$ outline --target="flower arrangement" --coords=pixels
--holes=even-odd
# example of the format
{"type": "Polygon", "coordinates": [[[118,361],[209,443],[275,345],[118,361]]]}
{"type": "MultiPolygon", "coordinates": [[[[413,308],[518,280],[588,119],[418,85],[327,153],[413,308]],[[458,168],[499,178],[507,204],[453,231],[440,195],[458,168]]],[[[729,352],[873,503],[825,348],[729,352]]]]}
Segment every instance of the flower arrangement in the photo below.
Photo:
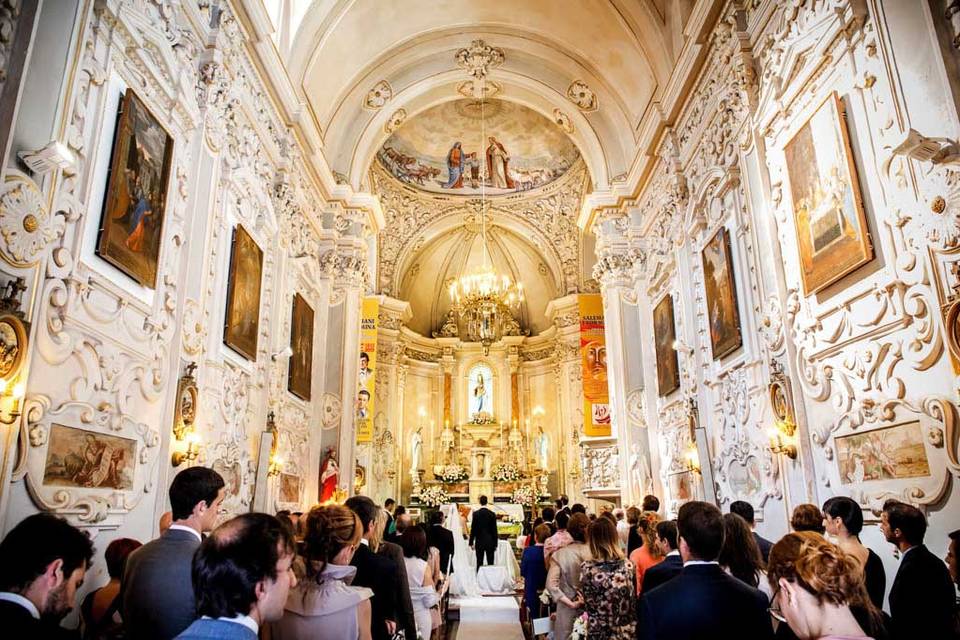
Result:
{"type": "Polygon", "coordinates": [[[438,477],[442,482],[451,483],[462,481],[469,478],[469,473],[461,464],[448,464],[443,468],[438,477]]]}
{"type": "Polygon", "coordinates": [[[570,640],[584,640],[587,638],[588,620],[587,612],[585,612],[575,619],[573,626],[572,632],[570,636],[570,640]]]}
{"type": "Polygon", "coordinates": [[[442,486],[438,485],[431,485],[421,490],[418,497],[422,504],[428,507],[438,507],[449,502],[449,496],[442,486]]]}
{"type": "Polygon", "coordinates": [[[476,414],[469,424],[480,425],[495,424],[496,420],[489,414],[485,412],[481,412],[476,414]]]}
{"type": "Polygon", "coordinates": [[[512,502],[523,505],[531,505],[535,503],[536,499],[536,494],[532,486],[528,485],[520,485],[513,493],[511,499],[512,502]]]}
{"type": "Polygon", "coordinates": [[[521,480],[525,477],[523,473],[514,463],[502,463],[494,466],[491,472],[491,476],[494,481],[505,482],[513,482],[521,480]]]}
{"type": "Polygon", "coordinates": [[[539,596],[539,601],[544,605],[550,605],[552,600],[549,591],[545,588],[539,596]]]}

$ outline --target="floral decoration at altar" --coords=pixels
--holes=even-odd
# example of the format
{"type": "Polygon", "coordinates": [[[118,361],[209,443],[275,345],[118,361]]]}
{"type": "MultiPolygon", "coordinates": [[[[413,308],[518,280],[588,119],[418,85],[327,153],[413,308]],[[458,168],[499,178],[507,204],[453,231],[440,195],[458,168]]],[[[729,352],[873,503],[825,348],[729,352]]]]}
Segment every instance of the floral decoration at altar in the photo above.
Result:
{"type": "Polygon", "coordinates": [[[438,479],[445,483],[452,483],[461,482],[469,478],[469,473],[463,465],[459,464],[449,464],[444,466],[438,477],[438,479]]]}
{"type": "Polygon", "coordinates": [[[515,482],[523,479],[525,476],[524,472],[516,465],[512,463],[502,463],[494,466],[491,473],[491,477],[494,481],[505,482],[515,482]]]}
{"type": "Polygon", "coordinates": [[[517,504],[528,506],[534,505],[537,499],[536,492],[532,486],[527,484],[525,484],[516,488],[512,494],[511,501],[517,504]]]}
{"type": "Polygon", "coordinates": [[[419,495],[419,500],[422,505],[428,507],[438,507],[449,502],[450,500],[449,496],[445,490],[441,485],[431,485],[422,490],[419,495]]]}

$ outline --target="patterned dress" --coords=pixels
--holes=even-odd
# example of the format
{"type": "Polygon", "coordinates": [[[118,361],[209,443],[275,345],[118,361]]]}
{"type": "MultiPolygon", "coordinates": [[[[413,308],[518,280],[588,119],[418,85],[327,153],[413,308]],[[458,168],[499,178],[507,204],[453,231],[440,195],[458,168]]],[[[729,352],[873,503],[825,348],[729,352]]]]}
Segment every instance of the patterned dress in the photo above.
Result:
{"type": "Polygon", "coordinates": [[[631,561],[620,559],[611,561],[584,561],[581,566],[581,589],[585,602],[585,608],[588,618],[588,636],[590,640],[626,640],[634,638],[636,621],[635,615],[635,569],[631,561]]]}

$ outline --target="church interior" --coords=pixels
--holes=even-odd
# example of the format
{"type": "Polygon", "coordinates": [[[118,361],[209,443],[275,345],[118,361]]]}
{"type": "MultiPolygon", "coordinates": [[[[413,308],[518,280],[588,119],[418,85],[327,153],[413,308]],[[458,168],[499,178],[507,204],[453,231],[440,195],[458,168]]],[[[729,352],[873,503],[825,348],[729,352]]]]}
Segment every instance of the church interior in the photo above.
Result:
{"type": "MultiPolygon", "coordinates": [[[[176,473],[195,466],[210,467],[226,481],[220,519],[248,512],[307,512],[312,505],[364,494],[380,505],[392,498],[417,519],[446,505],[475,506],[483,495],[501,511],[500,532],[512,540],[542,508],[564,496],[595,511],[639,505],[646,494],[659,496],[667,520],[689,501],[753,506],[757,532],[774,540],[788,532],[794,507],[847,495],[864,510],[863,534],[893,576],[898,561],[879,529],[883,504],[892,497],[919,508],[928,520],[927,546],[942,558],[960,517],[960,10],[952,0],[535,0],[468,3],[428,0],[0,0],[0,534],[38,511],[57,515],[88,534],[99,551],[116,538],[154,539],[176,473]]],[[[101,554],[86,575],[90,589],[107,579],[101,554]]]]}

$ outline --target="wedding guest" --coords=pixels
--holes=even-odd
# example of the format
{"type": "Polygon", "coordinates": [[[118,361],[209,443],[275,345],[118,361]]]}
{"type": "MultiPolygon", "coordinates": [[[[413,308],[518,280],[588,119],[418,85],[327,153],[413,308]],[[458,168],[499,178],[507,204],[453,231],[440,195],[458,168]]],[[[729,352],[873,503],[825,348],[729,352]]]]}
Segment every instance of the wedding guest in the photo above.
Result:
{"type": "Polygon", "coordinates": [[[554,638],[569,638],[573,627],[574,619],[581,614],[584,603],[579,591],[581,582],[580,578],[581,564],[591,558],[585,535],[590,520],[584,514],[574,513],[570,518],[566,531],[572,539],[571,543],[558,550],[549,558],[546,586],[557,606],[554,624],[554,638]]]}
{"type": "Polygon", "coordinates": [[[729,574],[750,586],[762,590],[768,597],[772,596],[764,571],[764,565],[761,554],[747,522],[740,516],[734,513],[728,513],[723,516],[724,526],[724,540],[720,555],[718,559],[721,567],[729,574]]]}
{"type": "Polygon", "coordinates": [[[439,556],[439,562],[441,573],[446,574],[452,571],[452,566],[450,561],[454,552],[454,540],[452,532],[444,526],[445,515],[439,509],[430,514],[429,520],[430,524],[429,528],[427,532],[428,544],[438,550],[439,556]]]}
{"type": "Polygon", "coordinates": [[[345,505],[357,515],[361,524],[361,541],[350,561],[351,566],[357,569],[352,585],[370,588],[373,593],[371,600],[371,636],[373,640],[389,640],[396,632],[400,621],[399,586],[398,567],[391,559],[375,553],[375,543],[379,543],[383,532],[383,520],[378,523],[378,514],[385,512],[378,508],[369,497],[361,496],[353,496],[346,501],[345,505]]]}
{"type": "Polygon", "coordinates": [[[772,542],[756,533],[755,513],[752,505],[745,501],[733,501],[730,506],[730,513],[734,513],[740,516],[747,522],[751,529],[754,538],[761,553],[764,564],[768,561],[770,549],[774,546],[772,542]]]}
{"type": "Polygon", "coordinates": [[[626,551],[628,542],[630,525],[628,523],[625,517],[625,510],[622,508],[617,508],[612,512],[616,520],[616,525],[619,539],[620,539],[621,550],[626,551]]]}
{"type": "Polygon", "coordinates": [[[393,526],[393,513],[396,507],[396,501],[392,498],[387,498],[384,503],[384,509],[387,514],[387,520],[386,531],[390,531],[393,526]]]}
{"type": "Polygon", "coordinates": [[[884,568],[880,557],[861,543],[859,536],[863,526],[863,516],[862,509],[856,501],[846,496],[837,496],[829,499],[823,504],[824,524],[826,533],[831,536],[841,549],[852,556],[859,562],[864,574],[866,586],[871,601],[878,609],[882,608],[886,585],[884,568]]]}
{"type": "MultiPolygon", "coordinates": [[[[370,546],[378,556],[385,557],[391,561],[396,569],[394,588],[396,592],[399,621],[399,628],[404,631],[406,637],[416,637],[416,624],[404,559],[403,548],[397,543],[393,543],[383,539],[387,518],[386,512],[382,509],[377,509],[371,499],[369,503],[376,511],[376,523],[375,532],[369,540],[370,546]]],[[[395,520],[395,524],[404,514],[400,513],[395,520]]]]}
{"type": "Polygon", "coordinates": [[[289,530],[273,516],[261,513],[247,513],[238,516],[217,527],[201,544],[193,560],[192,576],[197,596],[197,612],[200,617],[177,636],[177,640],[257,640],[261,625],[282,618],[290,589],[298,583],[291,567],[295,554],[295,540],[289,536],[289,530]]]}
{"type": "Polygon", "coordinates": [[[358,570],[349,563],[361,542],[362,527],[359,517],[347,507],[334,504],[313,507],[305,518],[304,550],[305,572],[303,577],[289,593],[282,618],[268,625],[269,640],[371,640],[371,601],[374,592],[370,588],[350,586],[358,570]]]}
{"type": "Polygon", "coordinates": [[[894,500],[888,500],[883,506],[881,518],[881,529],[887,541],[892,543],[902,555],[899,568],[893,582],[889,596],[890,613],[892,618],[892,635],[895,640],[905,640],[909,638],[923,638],[927,640],[937,640],[951,637],[956,592],[945,564],[925,547],[923,541],[927,526],[926,518],[920,510],[910,505],[894,500]]]}
{"type": "Polygon", "coordinates": [[[879,610],[871,603],[863,582],[861,567],[856,559],[813,531],[789,533],[773,546],[768,567],[768,582],[774,593],[769,613],[776,619],[787,624],[796,637],[805,640],[848,640],[881,637],[883,626],[879,610]]]}
{"type": "Polygon", "coordinates": [[[634,638],[636,631],[634,569],[630,561],[625,559],[620,548],[615,522],[607,518],[599,517],[588,527],[587,536],[591,558],[581,564],[580,589],[587,616],[587,635],[591,638],[603,638],[613,640],[625,640],[634,638]]]}
{"type": "Polygon", "coordinates": [[[642,513],[639,508],[632,506],[627,509],[626,517],[629,528],[627,546],[627,553],[628,557],[635,549],[640,547],[643,543],[642,537],[637,529],[642,513]]]}
{"type": "Polygon", "coordinates": [[[577,513],[581,513],[582,514],[587,515],[587,511],[585,506],[580,503],[575,503],[569,508],[570,515],[577,513]]]}
{"type": "Polygon", "coordinates": [[[521,559],[520,568],[520,573],[524,580],[524,601],[531,619],[539,617],[540,607],[539,594],[544,588],[547,574],[544,557],[544,543],[550,534],[550,527],[545,524],[541,524],[535,528],[532,536],[534,544],[524,549],[521,559]]]}
{"type": "Polygon", "coordinates": [[[960,554],[960,528],[949,534],[950,541],[948,549],[948,553],[945,560],[947,564],[950,576],[955,585],[960,586],[960,570],[958,570],[958,554],[960,554]]]}
{"type": "Polygon", "coordinates": [[[90,592],[84,599],[80,608],[84,640],[109,640],[123,637],[123,627],[119,612],[120,602],[120,584],[127,558],[130,553],[142,545],[139,541],[129,538],[120,538],[114,540],[108,545],[104,554],[109,580],[106,585],[90,592]]]}
{"type": "Polygon", "coordinates": [[[561,512],[566,512],[569,518],[571,514],[571,510],[569,506],[569,500],[566,494],[561,494],[556,502],[556,506],[557,514],[561,512]]]}
{"type": "Polygon", "coordinates": [[[163,536],[169,528],[173,522],[172,511],[165,511],[161,516],[158,523],[159,536],[163,536]]]}
{"type": "Polygon", "coordinates": [[[549,507],[549,506],[542,509],[541,515],[543,523],[548,525],[552,531],[555,530],[555,519],[557,511],[553,507],[549,507]]]}
{"type": "Polygon", "coordinates": [[[420,527],[408,527],[401,533],[400,544],[403,550],[408,583],[412,601],[415,620],[417,637],[430,638],[433,628],[431,608],[436,606],[439,601],[431,568],[427,561],[427,555],[426,536],[420,527]]]}
{"type": "Polygon", "coordinates": [[[660,506],[660,502],[659,498],[654,495],[648,495],[643,498],[642,505],[642,511],[647,512],[659,512],[660,506]]]}
{"type": "Polygon", "coordinates": [[[644,575],[642,594],[646,593],[675,577],[681,573],[683,564],[678,548],[678,535],[677,526],[674,521],[662,521],[656,525],[656,545],[664,557],[662,561],[646,571],[644,575]]]}
{"type": "Polygon", "coordinates": [[[685,565],[680,575],[644,595],[642,600],[640,620],[641,629],[640,638],[651,640],[697,639],[702,638],[745,638],[760,640],[773,638],[770,617],[767,612],[768,600],[763,593],[726,574],[718,565],[717,559],[722,548],[724,536],[722,513],[713,505],[705,502],[691,501],[681,506],[678,513],[679,550],[685,565]]]}
{"type": "Polygon", "coordinates": [[[545,566],[549,567],[550,557],[557,551],[572,543],[573,539],[568,531],[568,525],[570,517],[564,510],[556,515],[555,523],[557,528],[557,532],[547,538],[544,544],[544,554],[545,566]]]}
{"type": "Polygon", "coordinates": [[[797,506],[793,511],[791,518],[791,526],[795,532],[810,531],[823,535],[825,531],[823,515],[818,507],[813,504],[805,503],[797,506]]]}
{"type": "Polygon", "coordinates": [[[656,526],[660,521],[659,515],[654,511],[643,512],[638,524],[637,529],[643,541],[642,545],[630,554],[629,559],[635,569],[635,582],[638,595],[641,591],[645,572],[663,559],[660,549],[656,544],[656,526]]]}
{"type": "Polygon", "coordinates": [[[88,536],[62,519],[46,513],[40,513],[26,517],[10,530],[0,544],[0,620],[4,637],[29,639],[36,638],[53,638],[60,634],[59,621],[73,609],[77,591],[80,587],[93,555],[93,546],[88,536]]]}

